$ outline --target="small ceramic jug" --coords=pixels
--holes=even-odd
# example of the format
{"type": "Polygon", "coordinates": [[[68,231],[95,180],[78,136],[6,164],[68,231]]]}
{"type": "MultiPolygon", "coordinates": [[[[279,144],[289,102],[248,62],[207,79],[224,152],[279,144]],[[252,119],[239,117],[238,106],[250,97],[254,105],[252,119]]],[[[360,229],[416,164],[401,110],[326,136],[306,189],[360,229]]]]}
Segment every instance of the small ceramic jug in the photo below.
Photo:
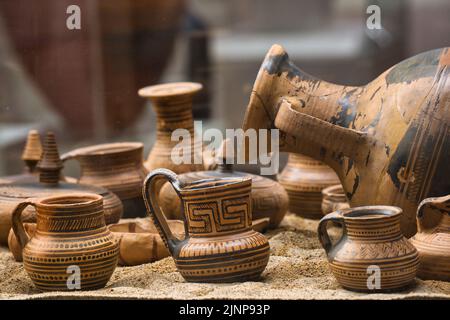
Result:
{"type": "Polygon", "coordinates": [[[103,200],[101,196],[87,193],[49,197],[38,200],[29,199],[18,204],[12,215],[13,230],[22,249],[24,267],[36,287],[44,291],[66,291],[79,289],[84,290],[96,289],[104,287],[110,278],[118,262],[119,247],[117,241],[106,227],[103,208],[103,200]],[[37,222],[35,234],[30,238],[21,221],[21,213],[29,205],[35,206],[37,214],[37,222]],[[77,284],[77,272],[79,272],[79,280],[77,284]]]}
{"type": "Polygon", "coordinates": [[[323,215],[325,215],[337,210],[349,208],[349,205],[343,189],[341,183],[336,185],[330,186],[322,190],[322,202],[321,207],[323,215]]]}
{"type": "Polygon", "coordinates": [[[414,281],[418,266],[418,252],[410,242],[401,234],[400,223],[402,209],[391,206],[363,206],[336,211],[327,215],[321,219],[318,228],[319,239],[327,254],[331,270],[342,287],[350,290],[366,292],[380,292],[398,290],[406,287],[414,281]],[[330,239],[327,229],[327,224],[330,220],[342,226],[343,230],[341,238],[334,245],[330,239]]]}
{"type": "Polygon", "coordinates": [[[420,203],[417,214],[418,233],[410,240],[419,252],[420,263],[418,273],[418,277],[423,279],[432,280],[450,281],[450,195],[434,198],[427,198],[420,203]]]}
{"type": "Polygon", "coordinates": [[[252,230],[251,201],[251,178],[225,178],[200,180],[184,183],[172,171],[165,169],[158,169],[151,172],[147,177],[144,183],[143,193],[147,209],[176,264],[177,268],[183,277],[189,282],[231,282],[252,280],[258,278],[267,265],[269,257],[269,242],[261,233],[252,230]],[[175,189],[182,202],[186,230],[184,239],[180,240],[173,235],[159,206],[155,189],[160,177],[167,179],[175,189]]]}
{"type": "Polygon", "coordinates": [[[142,183],[145,177],[148,173],[144,167],[143,162],[143,144],[138,142],[122,142],[118,143],[109,143],[80,148],[71,151],[61,156],[62,161],[66,161],[70,159],[76,159],[80,163],[81,169],[81,174],[78,183],[103,187],[109,190],[118,196],[122,202],[124,208],[123,217],[125,218],[145,216],[145,208],[141,193],[142,183]]]}

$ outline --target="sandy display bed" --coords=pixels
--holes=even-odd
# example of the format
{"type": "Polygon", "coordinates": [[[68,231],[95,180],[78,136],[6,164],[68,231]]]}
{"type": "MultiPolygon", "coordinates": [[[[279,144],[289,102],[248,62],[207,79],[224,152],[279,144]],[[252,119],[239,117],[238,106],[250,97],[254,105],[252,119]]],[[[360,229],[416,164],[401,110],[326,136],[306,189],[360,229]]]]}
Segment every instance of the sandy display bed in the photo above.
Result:
{"type": "Polygon", "coordinates": [[[171,257],[154,263],[133,267],[118,267],[112,277],[106,288],[98,291],[65,293],[61,292],[41,293],[35,288],[23,269],[22,264],[16,262],[6,248],[0,248],[0,298],[27,299],[69,298],[92,299],[118,298],[157,299],[213,299],[217,298],[230,299],[403,299],[436,298],[450,299],[450,283],[445,282],[416,280],[416,284],[403,292],[391,294],[366,294],[350,292],[339,287],[328,267],[324,252],[316,238],[317,221],[307,220],[289,214],[279,228],[266,234],[270,238],[271,254],[269,263],[259,282],[252,282],[225,284],[198,284],[185,282],[176,269],[171,257]]]}

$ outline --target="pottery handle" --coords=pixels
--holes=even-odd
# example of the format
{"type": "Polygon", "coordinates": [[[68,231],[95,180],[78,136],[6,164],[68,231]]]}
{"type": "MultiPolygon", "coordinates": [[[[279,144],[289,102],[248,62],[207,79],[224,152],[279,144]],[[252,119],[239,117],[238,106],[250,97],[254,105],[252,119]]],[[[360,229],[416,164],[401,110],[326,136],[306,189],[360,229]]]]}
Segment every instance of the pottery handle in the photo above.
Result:
{"type": "MultiPolygon", "coordinates": [[[[149,173],[144,181],[143,190],[143,196],[148,215],[149,215],[155,225],[165,244],[172,256],[175,254],[180,244],[183,242],[176,238],[171,231],[166,218],[162,212],[158,203],[157,190],[157,186],[158,178],[166,178],[173,186],[178,184],[179,182],[176,174],[170,170],[166,169],[156,169],[149,173]]],[[[188,236],[186,232],[185,240],[188,236]]]]}
{"type": "MultiPolygon", "coordinates": [[[[73,151],[68,151],[70,152],[65,153],[59,157],[64,164],[67,161],[74,159],[78,160],[78,158],[77,158],[79,154],[73,151]]],[[[78,183],[80,182],[80,178],[78,178],[76,183],[78,183]]]]}
{"type": "Polygon", "coordinates": [[[20,203],[13,209],[12,216],[12,228],[14,233],[21,248],[23,249],[29,241],[29,238],[21,220],[21,215],[23,211],[27,206],[31,205],[35,206],[34,202],[30,200],[26,200],[26,201],[20,203]]]}
{"type": "Polygon", "coordinates": [[[342,225],[343,229],[343,233],[341,237],[338,241],[339,242],[346,233],[345,225],[344,223],[344,219],[341,214],[341,211],[336,211],[328,214],[320,220],[318,227],[318,232],[319,240],[321,243],[326,252],[329,253],[334,246],[329,236],[327,229],[327,225],[329,221],[335,222],[336,223],[342,225]]]}
{"type": "Polygon", "coordinates": [[[436,225],[439,221],[442,214],[450,214],[450,195],[439,197],[433,197],[424,199],[419,205],[417,211],[417,220],[419,231],[424,230],[436,225]],[[427,219],[433,221],[425,221],[430,212],[429,211],[435,212],[439,215],[437,219],[427,219]],[[429,212],[427,215],[424,213],[429,212]]]}
{"type": "Polygon", "coordinates": [[[341,153],[352,159],[365,159],[367,152],[366,148],[369,137],[367,133],[339,126],[299,111],[286,99],[281,98],[279,110],[274,121],[275,127],[288,134],[300,139],[307,139],[327,149],[331,152],[341,153]]]}

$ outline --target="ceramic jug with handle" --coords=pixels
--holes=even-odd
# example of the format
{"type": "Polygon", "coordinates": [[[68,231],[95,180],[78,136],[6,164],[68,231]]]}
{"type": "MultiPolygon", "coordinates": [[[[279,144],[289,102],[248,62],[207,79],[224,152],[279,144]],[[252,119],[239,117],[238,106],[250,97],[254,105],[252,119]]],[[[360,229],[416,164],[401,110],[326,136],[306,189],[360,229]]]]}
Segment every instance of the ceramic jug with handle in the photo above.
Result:
{"type": "Polygon", "coordinates": [[[436,198],[428,198],[422,201],[419,206],[417,214],[418,232],[411,240],[413,244],[419,251],[420,264],[417,276],[423,279],[450,281],[450,195],[436,198]]]}
{"type": "Polygon", "coordinates": [[[149,213],[175,262],[178,270],[187,281],[194,282],[233,282],[257,279],[266,267],[269,257],[269,244],[266,237],[252,229],[251,177],[207,179],[184,183],[173,171],[165,169],[156,169],[149,174],[144,182],[143,195],[149,213]],[[184,240],[175,237],[170,229],[166,219],[159,206],[156,193],[156,185],[161,177],[167,179],[175,189],[182,202],[186,232],[184,240]]]}
{"type": "Polygon", "coordinates": [[[402,234],[400,228],[400,217],[402,213],[401,208],[390,206],[365,206],[335,211],[322,218],[318,227],[319,239],[326,252],[331,270],[342,287],[350,290],[368,292],[379,292],[399,290],[411,285],[414,281],[419,263],[418,253],[414,246],[402,234]],[[340,239],[335,243],[331,241],[327,229],[328,221],[342,226],[343,233],[340,239]]]}
{"type": "Polygon", "coordinates": [[[289,58],[285,50],[280,45],[274,45],[268,53],[258,73],[246,112],[243,129],[267,129],[278,128],[280,132],[280,151],[300,153],[326,163],[337,173],[351,206],[374,205],[393,205],[403,208],[402,229],[407,237],[413,236],[416,231],[415,217],[418,204],[425,198],[443,196],[450,191],[450,101],[450,48],[445,48],[428,51],[405,60],[390,68],[367,85],[357,86],[338,85],[317,79],[298,69],[289,58]]]}
{"type": "Polygon", "coordinates": [[[83,193],[75,194],[69,195],[56,196],[39,199],[29,199],[18,204],[12,214],[13,231],[22,249],[24,267],[36,287],[44,291],[67,291],[79,289],[84,290],[98,289],[104,287],[110,278],[118,262],[119,247],[117,241],[106,226],[105,221],[102,196],[93,194],[83,193]],[[29,237],[21,221],[22,211],[30,205],[36,208],[37,223],[34,235],[29,237]],[[79,271],[79,286],[68,278],[79,271]]]}

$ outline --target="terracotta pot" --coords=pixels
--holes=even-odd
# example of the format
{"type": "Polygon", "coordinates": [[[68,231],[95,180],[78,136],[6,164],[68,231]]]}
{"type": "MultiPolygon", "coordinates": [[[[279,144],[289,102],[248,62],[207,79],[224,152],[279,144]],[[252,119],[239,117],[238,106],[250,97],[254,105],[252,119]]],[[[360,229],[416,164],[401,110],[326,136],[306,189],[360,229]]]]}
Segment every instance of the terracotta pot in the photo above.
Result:
{"type": "Polygon", "coordinates": [[[327,214],[341,209],[345,209],[350,208],[343,190],[342,185],[338,184],[326,188],[322,190],[322,203],[321,207],[323,215],[327,215],[327,214]]]}
{"type": "Polygon", "coordinates": [[[420,263],[418,273],[418,277],[428,280],[435,280],[450,281],[450,195],[437,198],[426,198],[419,206],[417,215],[418,229],[418,233],[410,240],[417,249],[419,253],[420,263]]]}
{"type": "MultiPolygon", "coordinates": [[[[252,181],[251,197],[252,203],[252,214],[253,222],[258,219],[266,218],[270,218],[269,228],[276,228],[280,223],[286,214],[288,207],[288,197],[286,192],[282,186],[277,182],[271,179],[252,174],[233,170],[233,165],[219,164],[216,170],[212,171],[205,171],[193,172],[179,175],[178,178],[185,182],[192,182],[196,180],[239,177],[250,177],[252,181]]],[[[160,205],[162,210],[166,216],[171,219],[183,219],[183,212],[180,199],[170,184],[166,183],[162,188],[159,195],[160,205]]]]}
{"type": "MultiPolygon", "coordinates": [[[[84,192],[101,195],[103,197],[105,220],[107,224],[116,223],[120,218],[123,211],[123,207],[119,198],[111,192],[103,188],[95,186],[65,182],[60,180],[62,164],[60,160],[55,138],[53,133],[48,133],[43,148],[44,150],[41,161],[37,164],[39,174],[35,176],[28,176],[17,179],[13,182],[4,183],[0,184],[0,245],[7,245],[8,234],[11,227],[11,216],[12,210],[17,203],[28,198],[40,198],[55,195],[60,195],[84,192]]],[[[24,210],[23,219],[24,222],[36,222],[36,215],[33,207],[29,207],[24,210]]]]}
{"type": "Polygon", "coordinates": [[[65,154],[61,157],[63,162],[71,159],[75,159],[80,163],[81,169],[81,175],[77,183],[99,186],[106,188],[118,196],[122,201],[124,208],[124,217],[141,217],[145,216],[145,207],[142,196],[142,184],[147,172],[143,165],[143,144],[136,142],[123,142],[97,145],[76,149],[65,154]]]}
{"type": "Polygon", "coordinates": [[[145,180],[143,192],[148,211],[160,234],[174,259],[178,270],[185,279],[190,282],[226,282],[247,281],[258,278],[268,263],[270,249],[268,241],[263,235],[251,229],[251,178],[225,178],[204,180],[188,183],[184,183],[179,180],[175,173],[166,169],[158,169],[151,172],[145,180]],[[155,183],[161,178],[166,178],[177,191],[183,202],[183,207],[185,212],[187,233],[185,240],[181,241],[174,236],[168,227],[167,222],[159,207],[155,190],[155,183]]]}
{"type": "Polygon", "coordinates": [[[117,264],[119,251],[118,243],[106,226],[104,217],[102,196],[82,193],[78,194],[50,197],[37,200],[29,200],[21,202],[13,211],[12,218],[14,232],[22,249],[24,267],[36,287],[44,291],[64,291],[75,290],[67,284],[72,284],[70,277],[79,268],[80,283],[78,289],[85,290],[96,289],[104,287],[110,278],[117,264]],[[35,235],[30,238],[22,225],[21,216],[23,209],[30,205],[34,206],[37,212],[37,222],[35,235]]]}
{"type": "Polygon", "coordinates": [[[182,82],[176,82],[151,86],[143,88],[139,90],[139,95],[151,100],[152,105],[157,117],[157,131],[156,140],[148,156],[147,160],[144,164],[148,171],[159,168],[166,168],[178,173],[182,173],[203,170],[203,145],[200,137],[195,137],[192,109],[192,102],[195,94],[202,89],[202,85],[198,83],[182,82]],[[179,141],[172,141],[171,136],[173,131],[179,129],[189,133],[191,141],[186,144],[191,147],[185,155],[179,141]],[[172,151],[176,154],[182,154],[191,162],[178,164],[173,162],[171,157],[172,151]]]}
{"type": "MultiPolygon", "coordinates": [[[[154,262],[170,255],[156,228],[149,218],[139,218],[137,219],[122,219],[119,223],[108,226],[109,229],[119,241],[119,265],[124,266],[131,266],[154,262]]],[[[168,224],[174,235],[180,239],[184,239],[184,225],[182,221],[174,220],[169,220],[168,224]]]]}
{"type": "Polygon", "coordinates": [[[282,47],[275,44],[268,53],[260,69],[253,88],[242,129],[265,129],[278,128],[280,132],[280,151],[300,153],[325,163],[337,173],[351,207],[366,205],[398,205],[406,212],[402,217],[402,230],[407,237],[416,233],[415,217],[418,204],[425,198],[447,195],[450,188],[450,153],[441,150],[448,150],[450,141],[449,132],[448,101],[441,97],[450,95],[449,74],[445,71],[450,63],[450,50],[446,48],[425,52],[397,64],[366,85],[358,87],[336,85],[315,78],[296,68],[282,47]]]}
{"type": "Polygon", "coordinates": [[[327,187],[339,183],[339,179],[332,169],[321,162],[302,155],[293,154],[289,154],[288,161],[284,169],[278,176],[278,180],[288,193],[289,197],[289,211],[306,218],[315,219],[319,219],[323,216],[321,211],[322,195],[322,190],[327,187]]]}
{"type": "Polygon", "coordinates": [[[326,252],[331,270],[341,286],[349,290],[369,292],[379,292],[397,290],[404,288],[413,283],[417,270],[419,262],[417,249],[401,234],[400,223],[402,211],[399,207],[383,206],[365,206],[340,210],[329,214],[322,218],[319,224],[318,231],[319,239],[326,252]],[[327,225],[329,221],[342,225],[343,233],[340,239],[334,245],[331,241],[327,232],[327,225]]]}

